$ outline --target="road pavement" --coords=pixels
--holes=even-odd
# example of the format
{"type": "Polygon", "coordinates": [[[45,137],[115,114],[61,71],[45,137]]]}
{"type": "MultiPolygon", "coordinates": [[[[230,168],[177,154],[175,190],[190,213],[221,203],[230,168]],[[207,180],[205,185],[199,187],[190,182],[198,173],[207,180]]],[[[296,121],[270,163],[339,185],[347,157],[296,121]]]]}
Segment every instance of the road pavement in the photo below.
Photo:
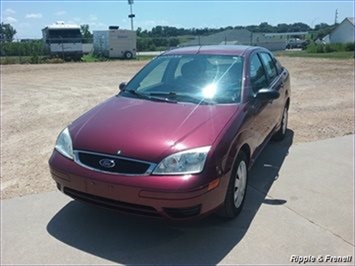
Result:
{"type": "Polygon", "coordinates": [[[226,221],[214,216],[195,222],[179,224],[164,221],[123,215],[116,212],[76,202],[56,191],[6,200],[2,200],[1,264],[179,264],[297,264],[297,259],[322,260],[339,259],[329,256],[352,256],[350,262],[338,263],[342,265],[354,265],[354,192],[353,135],[310,143],[292,144],[293,132],[289,130],[285,141],[268,145],[257,161],[250,174],[245,208],[237,219],[226,221]]]}

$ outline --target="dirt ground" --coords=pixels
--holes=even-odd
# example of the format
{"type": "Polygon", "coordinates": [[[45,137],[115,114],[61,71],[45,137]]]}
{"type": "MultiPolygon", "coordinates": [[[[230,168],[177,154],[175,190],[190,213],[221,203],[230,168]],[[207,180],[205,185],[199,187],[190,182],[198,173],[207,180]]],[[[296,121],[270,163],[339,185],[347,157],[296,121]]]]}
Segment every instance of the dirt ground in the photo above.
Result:
{"type": "MultiPolygon", "coordinates": [[[[55,185],[50,176],[47,163],[53,148],[58,133],[67,125],[85,111],[118,92],[118,84],[122,81],[128,81],[147,61],[115,61],[113,62],[28,65],[10,65],[2,66],[1,73],[2,102],[1,106],[2,124],[1,168],[2,198],[8,198],[46,191],[56,190],[55,185]]],[[[291,72],[292,93],[291,106],[289,114],[289,128],[294,131],[294,143],[306,142],[346,135],[354,133],[354,60],[341,60],[279,57],[280,61],[291,72]]]]}

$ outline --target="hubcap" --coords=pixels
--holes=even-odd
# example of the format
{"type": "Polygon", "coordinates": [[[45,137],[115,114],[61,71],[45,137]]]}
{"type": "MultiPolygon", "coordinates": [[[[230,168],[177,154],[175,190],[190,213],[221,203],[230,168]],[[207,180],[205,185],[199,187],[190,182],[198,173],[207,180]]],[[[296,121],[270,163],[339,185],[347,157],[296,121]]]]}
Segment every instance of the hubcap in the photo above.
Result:
{"type": "Polygon", "coordinates": [[[245,194],[247,179],[247,170],[246,163],[243,161],[241,161],[238,167],[237,172],[235,179],[234,199],[234,204],[236,208],[239,208],[243,200],[245,194]]]}
{"type": "Polygon", "coordinates": [[[285,134],[286,132],[287,127],[288,115],[287,109],[285,108],[283,116],[282,125],[282,133],[285,134]]]}

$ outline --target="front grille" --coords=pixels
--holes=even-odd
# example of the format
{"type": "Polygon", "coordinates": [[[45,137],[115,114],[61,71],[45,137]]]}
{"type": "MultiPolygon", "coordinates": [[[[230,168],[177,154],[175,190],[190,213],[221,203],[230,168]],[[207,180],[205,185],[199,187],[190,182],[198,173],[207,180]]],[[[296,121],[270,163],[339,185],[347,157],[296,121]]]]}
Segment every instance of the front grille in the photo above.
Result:
{"type": "Polygon", "coordinates": [[[75,153],[76,157],[76,161],[83,166],[91,169],[100,171],[104,172],[127,175],[149,175],[154,166],[154,164],[147,162],[116,156],[89,152],[81,151],[76,151],[75,153]],[[103,160],[108,160],[114,164],[106,168],[102,163],[103,160]]]}
{"type": "Polygon", "coordinates": [[[75,199],[100,206],[124,212],[140,215],[155,217],[162,217],[158,213],[155,208],[148,206],[133,204],[119,201],[89,194],[75,190],[65,187],[63,191],[65,194],[75,199]]]}

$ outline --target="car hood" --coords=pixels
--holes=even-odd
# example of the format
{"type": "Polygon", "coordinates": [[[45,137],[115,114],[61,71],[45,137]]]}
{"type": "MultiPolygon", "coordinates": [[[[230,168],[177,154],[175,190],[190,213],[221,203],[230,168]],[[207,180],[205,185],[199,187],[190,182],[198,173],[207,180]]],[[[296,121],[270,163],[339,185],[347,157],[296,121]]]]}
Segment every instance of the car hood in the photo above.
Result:
{"type": "Polygon", "coordinates": [[[118,96],[111,98],[97,106],[80,117],[70,125],[69,130],[72,138],[74,150],[84,150],[110,154],[116,154],[120,151],[121,156],[139,159],[154,162],[159,162],[167,155],[178,151],[192,148],[212,145],[233,114],[239,110],[239,105],[235,104],[225,105],[203,105],[157,102],[147,100],[118,96]]]}

